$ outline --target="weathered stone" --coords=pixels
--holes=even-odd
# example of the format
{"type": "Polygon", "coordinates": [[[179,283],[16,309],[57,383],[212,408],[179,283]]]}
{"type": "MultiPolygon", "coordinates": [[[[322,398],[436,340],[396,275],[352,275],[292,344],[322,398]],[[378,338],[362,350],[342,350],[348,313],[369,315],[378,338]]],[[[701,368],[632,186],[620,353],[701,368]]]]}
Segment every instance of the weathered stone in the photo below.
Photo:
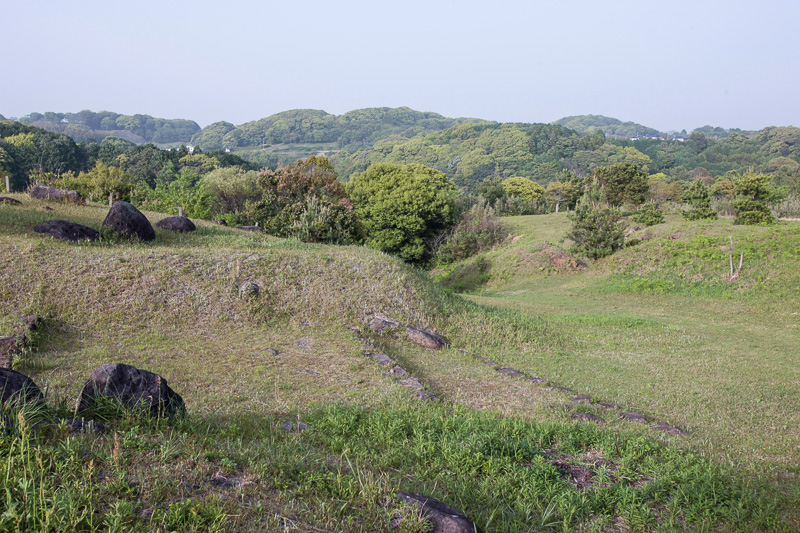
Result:
{"type": "Polygon", "coordinates": [[[8,197],[0,197],[0,204],[15,205],[19,205],[22,203],[21,202],[15,199],[8,197]]]}
{"type": "Polygon", "coordinates": [[[138,209],[128,202],[117,201],[110,209],[102,225],[129,237],[136,237],[143,241],[151,241],[155,239],[155,232],[149,221],[138,209]]]}
{"type": "Polygon", "coordinates": [[[162,219],[155,225],[162,229],[185,233],[196,231],[196,225],[188,218],[184,216],[173,216],[162,219]]]}
{"type": "Polygon", "coordinates": [[[62,201],[79,204],[85,204],[85,199],[76,191],[70,191],[53,187],[37,184],[32,187],[29,193],[30,197],[36,199],[62,201]]]}
{"type": "Polygon", "coordinates": [[[396,377],[406,377],[408,376],[408,372],[406,370],[399,366],[395,365],[388,373],[390,375],[396,377]]]}
{"type": "Polygon", "coordinates": [[[411,327],[406,327],[406,336],[411,342],[429,349],[440,349],[449,346],[449,342],[442,336],[436,333],[430,331],[411,327]]]}
{"type": "Polygon", "coordinates": [[[416,391],[413,393],[413,397],[419,400],[426,401],[434,401],[436,398],[432,392],[424,390],[416,391]]]}
{"type": "Polygon", "coordinates": [[[377,352],[379,353],[371,352],[365,352],[364,355],[369,358],[383,365],[392,365],[396,362],[387,355],[388,354],[377,352]]]}
{"type": "Polygon", "coordinates": [[[223,226],[227,226],[228,225],[226,221],[223,219],[216,219],[218,220],[214,220],[213,223],[219,225],[223,226]]]}
{"type": "Polygon", "coordinates": [[[548,380],[539,377],[533,376],[528,376],[524,379],[533,383],[540,384],[547,384],[548,380]]]}
{"type": "Polygon", "coordinates": [[[10,401],[37,402],[43,400],[43,395],[40,389],[31,378],[9,368],[0,368],[0,397],[3,405],[10,401]]]}
{"type": "Polygon", "coordinates": [[[575,402],[580,403],[586,403],[591,402],[591,398],[592,399],[590,395],[582,394],[578,394],[573,398],[571,399],[575,402]]]}
{"type": "Polygon", "coordinates": [[[377,333],[381,334],[385,332],[386,330],[394,328],[400,325],[395,321],[390,319],[379,315],[376,315],[369,320],[367,326],[371,329],[377,333]]]}
{"type": "Polygon", "coordinates": [[[475,359],[480,361],[489,366],[499,366],[494,362],[489,360],[481,356],[474,356],[475,359]]]}
{"type": "Polygon", "coordinates": [[[672,426],[664,422],[658,422],[658,423],[649,427],[653,430],[660,431],[671,435],[680,436],[684,436],[688,435],[688,433],[678,428],[672,426]]]}
{"type": "Polygon", "coordinates": [[[105,364],[95,370],[84,386],[77,402],[77,410],[81,411],[91,408],[96,402],[98,398],[107,398],[117,400],[125,406],[131,409],[143,407],[153,415],[165,414],[170,416],[185,411],[185,406],[182,398],[168,386],[167,380],[157,374],[125,364],[105,364]]]}
{"type": "Polygon", "coordinates": [[[55,210],[51,207],[46,205],[44,206],[42,206],[41,209],[43,211],[51,212],[55,210]]]}
{"type": "Polygon", "coordinates": [[[257,298],[260,294],[261,288],[259,284],[255,281],[247,280],[240,284],[239,289],[239,293],[240,297],[245,298],[257,298]]]}
{"type": "Polygon", "coordinates": [[[92,228],[64,220],[56,219],[36,225],[33,229],[36,233],[46,234],[58,239],[71,242],[75,242],[83,240],[95,241],[100,239],[100,233],[92,228]]]}
{"type": "Polygon", "coordinates": [[[482,533],[482,529],[468,519],[462,512],[439,501],[429,497],[417,493],[401,491],[396,494],[397,498],[407,503],[415,506],[426,518],[433,525],[432,533],[482,533]]]}
{"type": "Polygon", "coordinates": [[[633,412],[622,412],[620,416],[625,420],[634,422],[647,423],[648,419],[643,415],[639,413],[633,412]]]}
{"type": "Polygon", "coordinates": [[[424,390],[424,387],[418,379],[414,377],[407,377],[407,378],[399,380],[396,383],[404,387],[405,387],[417,390],[424,390]]]}
{"type": "Polygon", "coordinates": [[[282,426],[285,431],[290,432],[300,432],[304,431],[308,429],[312,429],[314,427],[306,423],[295,420],[287,420],[282,422],[282,426]]]}
{"type": "Polygon", "coordinates": [[[592,422],[600,424],[604,424],[605,420],[604,419],[592,414],[579,412],[580,413],[573,413],[571,416],[572,419],[584,422],[592,422]]]}
{"type": "Polygon", "coordinates": [[[604,409],[608,409],[621,410],[621,408],[615,404],[607,402],[597,402],[593,405],[596,405],[604,409]]]}
{"type": "Polygon", "coordinates": [[[258,232],[262,232],[264,231],[262,227],[256,226],[235,226],[235,229],[237,229],[245,231],[258,232]]]}
{"type": "Polygon", "coordinates": [[[525,377],[524,373],[515,369],[506,367],[496,368],[497,372],[508,376],[517,377],[525,377]]]}

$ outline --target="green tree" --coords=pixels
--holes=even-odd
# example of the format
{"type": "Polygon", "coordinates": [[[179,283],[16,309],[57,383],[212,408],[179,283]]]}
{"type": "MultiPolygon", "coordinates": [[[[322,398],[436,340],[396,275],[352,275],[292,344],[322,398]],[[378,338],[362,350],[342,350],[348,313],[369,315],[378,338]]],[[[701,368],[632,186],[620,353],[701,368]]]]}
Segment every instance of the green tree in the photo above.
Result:
{"type": "Polygon", "coordinates": [[[683,197],[685,202],[689,204],[690,209],[682,212],[683,216],[688,220],[716,219],[718,215],[711,205],[711,193],[708,187],[701,180],[697,180],[684,192],[683,197]]]}
{"type": "Polygon", "coordinates": [[[610,166],[594,168],[593,178],[602,190],[610,205],[616,207],[628,204],[635,206],[642,205],[646,201],[649,192],[648,175],[632,163],[619,163],[610,166]]]}
{"type": "Polygon", "coordinates": [[[262,191],[258,184],[258,174],[254,171],[246,171],[237,167],[215,169],[203,177],[199,184],[210,197],[210,214],[214,217],[220,217],[226,215],[230,217],[229,222],[238,223],[243,223],[242,216],[250,207],[260,201],[262,197],[262,191]]]}
{"type": "Polygon", "coordinates": [[[113,166],[109,166],[98,160],[93,168],[87,172],[81,172],[76,177],[65,176],[62,184],[64,188],[76,190],[91,201],[100,202],[106,201],[112,192],[117,200],[129,201],[136,182],[132,176],[113,166]]]}
{"type": "Polygon", "coordinates": [[[210,213],[209,207],[211,198],[202,187],[197,186],[201,176],[194,170],[185,168],[181,170],[176,179],[169,183],[157,182],[155,188],[151,188],[144,182],[139,182],[135,195],[143,199],[144,208],[175,215],[179,214],[179,207],[183,212],[184,216],[200,218],[208,218],[210,213]]]}
{"type": "Polygon", "coordinates": [[[731,203],[736,216],[734,224],[770,224],[776,222],[769,208],[770,203],[780,200],[782,196],[781,191],[772,187],[772,177],[765,175],[758,175],[752,172],[748,172],[736,181],[734,185],[734,197],[731,203]]]}
{"type": "Polygon", "coordinates": [[[503,185],[503,178],[499,176],[495,176],[497,177],[484,179],[477,187],[477,192],[490,206],[494,207],[498,200],[500,200],[506,195],[506,191],[503,185]]]}
{"type": "Polygon", "coordinates": [[[607,201],[602,191],[597,185],[593,185],[584,193],[573,212],[568,215],[573,224],[567,234],[568,238],[574,241],[570,252],[583,256],[596,259],[610,255],[624,246],[624,224],[619,222],[620,214],[618,210],[608,206],[607,201]]]}
{"type": "Polygon", "coordinates": [[[511,177],[503,180],[503,186],[507,195],[517,197],[531,203],[539,202],[543,199],[545,190],[542,186],[525,177],[511,177]]]}
{"type": "Polygon", "coordinates": [[[386,252],[396,255],[409,262],[421,262],[430,255],[429,244],[435,236],[446,230],[453,224],[456,194],[456,188],[443,173],[419,164],[406,165],[387,163],[380,163],[370,167],[364,172],[354,174],[347,186],[352,202],[365,230],[368,245],[386,252]]]}
{"type": "Polygon", "coordinates": [[[548,184],[545,192],[545,196],[550,206],[554,212],[558,213],[562,205],[566,206],[568,209],[574,206],[579,198],[581,193],[581,188],[576,183],[569,181],[553,181],[548,184]]]}

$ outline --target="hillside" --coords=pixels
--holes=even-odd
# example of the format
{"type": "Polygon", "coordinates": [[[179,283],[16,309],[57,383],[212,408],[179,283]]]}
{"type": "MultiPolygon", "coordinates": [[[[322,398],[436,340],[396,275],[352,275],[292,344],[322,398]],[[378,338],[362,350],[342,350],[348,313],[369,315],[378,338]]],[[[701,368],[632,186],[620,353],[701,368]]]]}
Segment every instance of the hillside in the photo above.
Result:
{"type": "Polygon", "coordinates": [[[194,134],[200,131],[199,125],[194,121],[182,119],[164,119],[141,114],[127,115],[106,111],[95,112],[85,110],[75,113],[35,112],[19,119],[20,123],[67,135],[76,141],[94,141],[99,143],[108,136],[114,136],[136,143],[188,143],[194,134]]]}
{"type": "Polygon", "coordinates": [[[581,134],[591,134],[598,130],[603,132],[606,136],[613,137],[633,138],[636,137],[666,137],[666,134],[654,129],[632,122],[623,122],[617,119],[598,115],[580,115],[561,118],[551,124],[567,127],[581,134]]]}
{"type": "MultiPolygon", "coordinates": [[[[420,515],[393,498],[396,490],[420,491],[459,508],[486,531],[562,528],[586,531],[697,528],[790,530],[795,522],[789,493],[770,491],[773,471],[791,451],[793,432],[750,462],[729,439],[717,449],[715,423],[671,403],[622,387],[627,375],[603,385],[599,375],[575,373],[588,347],[633,342],[683,348],[692,336],[647,322],[623,317],[596,322],[590,309],[576,319],[552,314],[548,307],[507,310],[496,292],[499,308],[478,305],[448,293],[424,275],[390,257],[364,248],[308,245],[199,222],[198,232],[184,235],[157,229],[154,244],[133,243],[109,234],[99,243],[70,245],[31,231],[32,226],[57,217],[99,227],[108,207],[49,205],[13,194],[23,205],[0,204],[0,335],[8,335],[21,314],[43,316],[44,327],[14,365],[47,389],[47,409],[10,411],[16,421],[0,463],[9,474],[0,481],[7,509],[0,526],[31,530],[100,529],[139,531],[387,530],[424,531],[420,515]],[[29,423],[67,414],[91,369],[108,362],[127,363],[159,373],[187,401],[187,417],[171,421],[107,412],[107,433],[69,435],[64,425],[31,432],[29,423]],[[409,343],[401,327],[384,336],[370,331],[365,322],[376,314],[444,334],[453,347],[433,351],[409,343]],[[688,436],[669,436],[594,403],[572,400],[580,392],[687,430],[688,436]],[[385,353],[437,400],[418,401],[410,380],[370,359],[375,352],[385,353]],[[244,281],[260,285],[258,298],[240,294],[244,281]],[[300,421],[312,425],[306,431],[283,431],[300,421]],[[23,497],[29,486],[35,486],[43,498],[23,497]],[[519,377],[519,372],[544,378],[542,383],[519,377]],[[607,423],[578,422],[592,414],[607,423]],[[730,458],[744,474],[727,467],[730,458]],[[591,327],[586,337],[576,325],[591,327]]],[[[508,251],[529,249],[532,235],[518,239],[508,251]]],[[[752,431],[748,438],[763,440],[763,432],[752,431]]],[[[790,424],[795,414],[777,410],[790,424]]],[[[165,215],[145,213],[154,223],[165,215]]],[[[790,371],[775,380],[795,380],[790,371]]],[[[756,418],[742,429],[759,428],[756,418]]],[[[616,351],[610,361],[625,364],[616,351]]],[[[773,396],[761,395],[774,408],[773,396]]]]}

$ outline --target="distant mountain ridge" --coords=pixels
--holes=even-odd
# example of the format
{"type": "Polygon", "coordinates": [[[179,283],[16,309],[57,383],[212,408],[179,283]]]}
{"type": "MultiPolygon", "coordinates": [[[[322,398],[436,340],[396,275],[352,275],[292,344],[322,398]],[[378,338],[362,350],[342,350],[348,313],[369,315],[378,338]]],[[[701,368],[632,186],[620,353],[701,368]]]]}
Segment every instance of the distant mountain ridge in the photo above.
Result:
{"type": "Polygon", "coordinates": [[[551,123],[551,124],[563,126],[573,130],[581,134],[589,134],[599,130],[609,137],[639,138],[642,137],[665,137],[666,134],[655,129],[633,122],[623,122],[617,119],[600,115],[592,115],[590,114],[565,117],[551,123]]]}

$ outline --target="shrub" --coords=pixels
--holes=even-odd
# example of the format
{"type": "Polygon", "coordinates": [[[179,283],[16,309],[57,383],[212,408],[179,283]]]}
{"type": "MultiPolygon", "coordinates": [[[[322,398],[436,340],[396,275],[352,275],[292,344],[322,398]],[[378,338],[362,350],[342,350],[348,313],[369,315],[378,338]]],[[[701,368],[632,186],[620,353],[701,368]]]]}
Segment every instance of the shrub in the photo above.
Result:
{"type": "Polygon", "coordinates": [[[488,249],[503,241],[508,235],[508,230],[500,221],[492,208],[487,205],[475,205],[465,212],[461,219],[452,230],[448,233],[446,238],[436,251],[437,259],[444,263],[454,262],[471,256],[488,249]]]}
{"type": "Polygon", "coordinates": [[[688,220],[717,219],[717,213],[711,206],[711,193],[708,187],[701,181],[697,179],[684,193],[684,199],[689,205],[691,209],[682,211],[683,217],[688,220]]]}
{"type": "Polygon", "coordinates": [[[781,192],[771,187],[772,178],[766,175],[758,175],[750,172],[735,181],[734,188],[734,198],[731,202],[736,217],[733,224],[745,224],[749,225],[774,223],[775,219],[770,210],[768,204],[781,198],[781,192]]]}
{"type": "Polygon", "coordinates": [[[618,210],[608,207],[604,196],[597,186],[592,186],[583,196],[573,212],[568,215],[573,224],[566,236],[575,242],[570,251],[574,254],[596,259],[610,255],[624,246],[624,226],[619,220],[620,215],[618,210]]]}
{"type": "Polygon", "coordinates": [[[637,212],[632,215],[631,219],[635,222],[650,226],[662,223],[664,222],[664,215],[659,205],[655,203],[646,203],[637,212]]]}

